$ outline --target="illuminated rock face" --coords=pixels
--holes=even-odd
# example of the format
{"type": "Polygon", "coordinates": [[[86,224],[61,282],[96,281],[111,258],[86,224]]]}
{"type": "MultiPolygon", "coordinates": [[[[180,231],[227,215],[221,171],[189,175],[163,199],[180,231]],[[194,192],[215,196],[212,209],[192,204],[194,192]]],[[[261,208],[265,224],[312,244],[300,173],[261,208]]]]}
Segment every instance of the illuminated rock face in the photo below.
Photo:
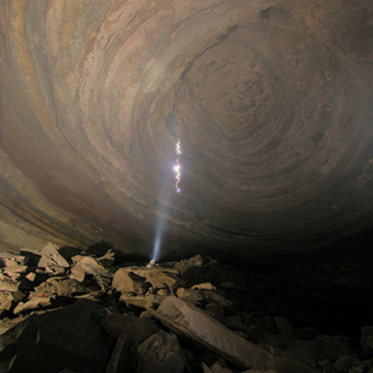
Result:
{"type": "Polygon", "coordinates": [[[181,255],[201,250],[208,254],[228,253],[244,257],[288,250],[302,251],[340,242],[371,227],[373,219],[373,6],[370,1],[258,0],[167,0],[161,1],[79,0],[68,2],[57,0],[26,0],[1,2],[0,69],[1,73],[0,226],[3,247],[40,246],[44,241],[85,246],[104,240],[127,252],[150,253],[158,218],[165,228],[163,251],[181,255]],[[180,194],[175,193],[175,145],[178,140],[182,144],[180,194]]]}

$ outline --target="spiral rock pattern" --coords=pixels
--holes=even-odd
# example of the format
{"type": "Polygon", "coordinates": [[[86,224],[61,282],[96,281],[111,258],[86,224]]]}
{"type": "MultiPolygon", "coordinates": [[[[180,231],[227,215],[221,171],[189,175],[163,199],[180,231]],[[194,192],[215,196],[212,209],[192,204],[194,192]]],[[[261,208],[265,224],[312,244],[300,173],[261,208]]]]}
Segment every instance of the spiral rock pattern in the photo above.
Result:
{"type": "Polygon", "coordinates": [[[122,251],[148,253],[154,239],[154,229],[161,214],[165,224],[164,250],[179,255],[203,249],[216,253],[234,253],[242,257],[274,252],[310,250],[341,241],[371,227],[373,220],[373,149],[372,142],[373,94],[373,7],[369,1],[263,0],[160,0],[109,0],[64,2],[59,0],[6,1],[1,6],[1,71],[2,75],[1,128],[1,195],[3,244],[12,247],[27,244],[26,234],[34,237],[31,246],[46,240],[85,245],[106,239],[122,251]],[[173,168],[175,143],[180,140],[183,144],[181,194],[175,194],[173,168]]]}

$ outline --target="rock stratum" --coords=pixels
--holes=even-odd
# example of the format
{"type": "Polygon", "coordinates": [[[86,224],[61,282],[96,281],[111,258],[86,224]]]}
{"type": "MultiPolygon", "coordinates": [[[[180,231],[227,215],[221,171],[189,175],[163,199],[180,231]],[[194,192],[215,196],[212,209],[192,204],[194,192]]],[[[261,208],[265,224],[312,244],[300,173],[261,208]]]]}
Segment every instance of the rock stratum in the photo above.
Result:
{"type": "Polygon", "coordinates": [[[80,0],[68,2],[45,0],[1,1],[0,67],[1,71],[0,224],[2,246],[6,248],[39,247],[46,242],[85,246],[105,240],[124,252],[149,253],[153,244],[156,226],[164,227],[163,251],[185,254],[198,248],[215,254],[233,253],[241,257],[289,251],[300,252],[337,244],[368,230],[373,224],[373,126],[373,6],[370,1],[258,0],[164,0],[160,1],[80,0]],[[175,193],[175,145],[178,140],[182,146],[180,194],[175,193]]]}

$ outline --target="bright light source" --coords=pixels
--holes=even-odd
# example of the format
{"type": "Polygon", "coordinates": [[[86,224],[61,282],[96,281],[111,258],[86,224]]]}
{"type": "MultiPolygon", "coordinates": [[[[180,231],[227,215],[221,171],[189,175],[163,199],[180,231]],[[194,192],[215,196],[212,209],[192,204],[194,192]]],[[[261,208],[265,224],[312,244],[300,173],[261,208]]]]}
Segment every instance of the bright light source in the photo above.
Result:
{"type": "Polygon", "coordinates": [[[177,153],[176,165],[174,168],[175,173],[176,173],[175,177],[177,181],[176,181],[175,185],[176,191],[177,193],[181,193],[181,190],[178,185],[180,181],[181,177],[180,169],[179,156],[182,152],[181,148],[181,144],[179,140],[176,144],[176,155],[177,153]]]}

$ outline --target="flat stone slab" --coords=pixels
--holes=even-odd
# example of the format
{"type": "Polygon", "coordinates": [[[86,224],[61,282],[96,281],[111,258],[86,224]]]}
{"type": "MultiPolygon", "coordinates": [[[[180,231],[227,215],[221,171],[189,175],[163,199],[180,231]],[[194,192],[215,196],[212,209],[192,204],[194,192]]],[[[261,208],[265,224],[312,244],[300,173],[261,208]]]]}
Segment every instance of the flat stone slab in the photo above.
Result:
{"type": "Polygon", "coordinates": [[[274,366],[274,361],[273,356],[260,347],[248,341],[237,335],[213,318],[193,305],[171,295],[165,299],[154,314],[157,319],[176,332],[194,340],[204,345],[233,363],[244,368],[269,369],[274,366]]]}

